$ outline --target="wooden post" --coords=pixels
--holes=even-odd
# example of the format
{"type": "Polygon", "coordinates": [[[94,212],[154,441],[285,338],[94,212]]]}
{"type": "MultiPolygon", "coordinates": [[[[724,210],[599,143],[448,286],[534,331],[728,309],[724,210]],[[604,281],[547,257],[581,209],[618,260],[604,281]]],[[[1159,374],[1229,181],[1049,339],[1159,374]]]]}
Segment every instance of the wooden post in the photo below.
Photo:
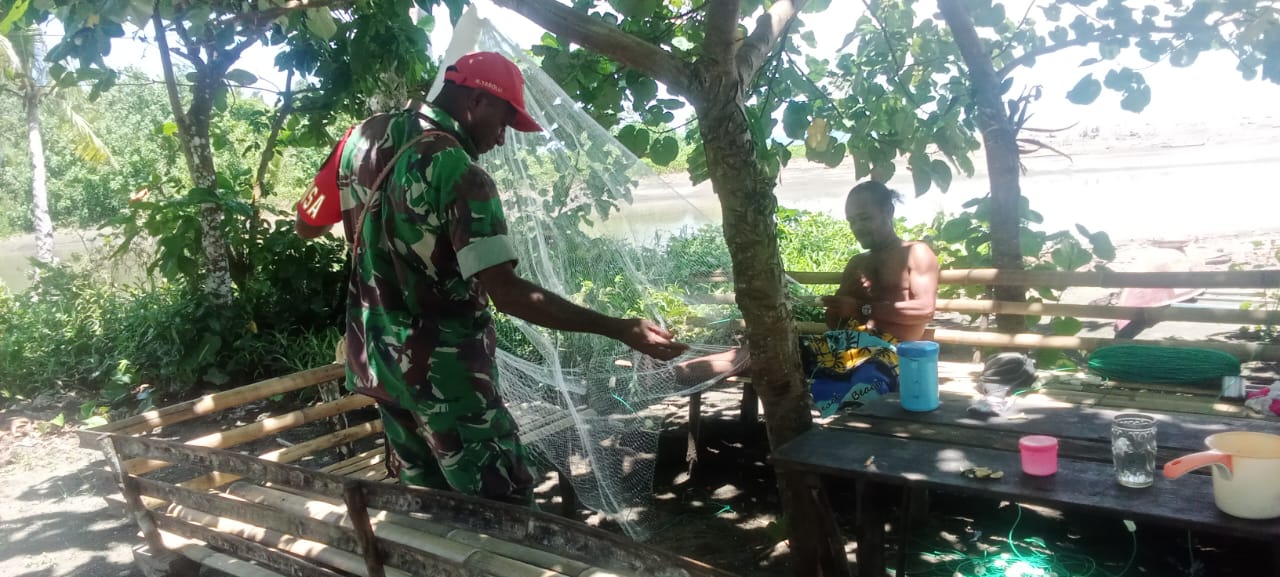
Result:
{"type": "Polygon", "coordinates": [[[907,574],[906,568],[908,563],[911,528],[911,513],[912,495],[915,489],[903,486],[901,507],[898,515],[899,521],[898,531],[899,535],[899,541],[897,559],[897,563],[894,570],[895,576],[903,576],[907,574]]]}
{"type": "MultiPolygon", "coordinates": [[[[798,472],[782,472],[781,477],[784,487],[782,494],[788,501],[788,536],[793,562],[793,572],[798,577],[850,577],[850,569],[844,549],[844,540],[837,524],[821,478],[814,474],[798,472]]],[[[861,561],[861,545],[859,545],[859,561],[861,561]]]]}
{"type": "Polygon", "coordinates": [[[344,499],[347,509],[347,514],[353,526],[364,557],[369,577],[386,577],[374,532],[369,518],[367,501],[362,486],[354,482],[349,482],[344,485],[344,499]]]}
{"type": "Polygon", "coordinates": [[[758,419],[758,398],[751,382],[743,382],[743,392],[740,413],[740,419],[745,429],[757,424],[758,419]]]}
{"type": "Polygon", "coordinates": [[[558,486],[561,494],[561,516],[571,519],[577,518],[578,502],[574,488],[570,476],[566,475],[561,471],[556,470],[558,486]]]}
{"type": "Polygon", "coordinates": [[[885,577],[884,551],[885,542],[884,525],[885,519],[882,499],[883,493],[882,488],[873,483],[861,478],[856,481],[856,501],[857,505],[855,530],[857,545],[857,577],[885,577]]]}

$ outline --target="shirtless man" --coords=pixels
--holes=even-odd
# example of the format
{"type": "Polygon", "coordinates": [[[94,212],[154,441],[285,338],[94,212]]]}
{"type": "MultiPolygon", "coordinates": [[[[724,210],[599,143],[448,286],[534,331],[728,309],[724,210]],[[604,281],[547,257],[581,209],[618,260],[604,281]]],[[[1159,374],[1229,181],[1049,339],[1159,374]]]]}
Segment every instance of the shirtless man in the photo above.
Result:
{"type": "Polygon", "coordinates": [[[854,328],[864,324],[901,342],[921,339],[934,314],[938,281],[938,258],[926,243],[915,241],[905,241],[898,236],[893,226],[894,204],[900,200],[900,194],[875,181],[868,181],[854,186],[846,199],[846,216],[856,240],[867,251],[851,258],[844,271],[840,287],[834,296],[823,297],[822,302],[827,307],[826,320],[828,328],[854,328]]]}
{"type": "MultiPolygon", "coordinates": [[[[841,285],[834,296],[823,297],[828,327],[855,329],[864,325],[878,333],[884,333],[899,342],[921,339],[934,314],[938,281],[938,261],[934,252],[923,242],[905,241],[898,237],[893,225],[894,205],[901,195],[878,182],[868,181],[853,187],[846,200],[846,215],[855,238],[866,251],[851,258],[844,271],[841,285]]],[[[674,368],[678,382],[687,386],[743,369],[748,358],[745,349],[734,348],[726,352],[699,357],[676,364],[674,368]]]]}

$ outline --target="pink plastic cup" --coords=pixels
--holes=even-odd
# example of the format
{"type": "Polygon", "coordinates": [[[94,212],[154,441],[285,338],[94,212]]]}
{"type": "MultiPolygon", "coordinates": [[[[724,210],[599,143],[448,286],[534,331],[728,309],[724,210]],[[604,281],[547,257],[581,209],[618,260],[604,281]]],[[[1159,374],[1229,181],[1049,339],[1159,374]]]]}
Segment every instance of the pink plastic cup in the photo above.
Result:
{"type": "Polygon", "coordinates": [[[1049,476],[1056,473],[1058,466],[1058,441],[1055,437],[1043,435],[1029,435],[1021,438],[1019,444],[1023,473],[1034,476],[1049,476]]]}

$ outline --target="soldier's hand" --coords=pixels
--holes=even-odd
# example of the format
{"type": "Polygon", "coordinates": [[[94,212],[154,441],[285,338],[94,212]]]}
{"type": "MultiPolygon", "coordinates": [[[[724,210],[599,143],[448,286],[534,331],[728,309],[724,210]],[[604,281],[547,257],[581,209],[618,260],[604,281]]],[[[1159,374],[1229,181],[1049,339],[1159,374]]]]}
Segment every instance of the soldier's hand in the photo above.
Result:
{"type": "Polygon", "coordinates": [[[642,353],[660,360],[669,360],[679,356],[689,349],[688,345],[674,340],[673,335],[667,330],[648,320],[640,319],[626,319],[624,332],[617,339],[642,353]]]}

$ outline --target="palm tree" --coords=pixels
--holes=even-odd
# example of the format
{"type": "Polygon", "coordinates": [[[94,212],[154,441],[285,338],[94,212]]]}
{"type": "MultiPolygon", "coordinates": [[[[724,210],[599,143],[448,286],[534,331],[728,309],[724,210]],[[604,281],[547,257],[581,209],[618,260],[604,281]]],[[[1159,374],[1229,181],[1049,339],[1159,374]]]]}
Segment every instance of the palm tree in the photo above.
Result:
{"type": "Polygon", "coordinates": [[[0,34],[0,89],[10,93],[21,99],[27,122],[29,153],[31,167],[33,218],[38,260],[47,263],[53,262],[53,227],[48,208],[44,143],[41,116],[41,107],[53,108],[73,130],[76,153],[84,160],[96,163],[108,163],[112,161],[111,155],[89,125],[73,108],[73,103],[83,98],[80,88],[73,84],[66,88],[50,82],[49,69],[44,62],[45,47],[42,31],[35,25],[15,26],[0,34]]]}

